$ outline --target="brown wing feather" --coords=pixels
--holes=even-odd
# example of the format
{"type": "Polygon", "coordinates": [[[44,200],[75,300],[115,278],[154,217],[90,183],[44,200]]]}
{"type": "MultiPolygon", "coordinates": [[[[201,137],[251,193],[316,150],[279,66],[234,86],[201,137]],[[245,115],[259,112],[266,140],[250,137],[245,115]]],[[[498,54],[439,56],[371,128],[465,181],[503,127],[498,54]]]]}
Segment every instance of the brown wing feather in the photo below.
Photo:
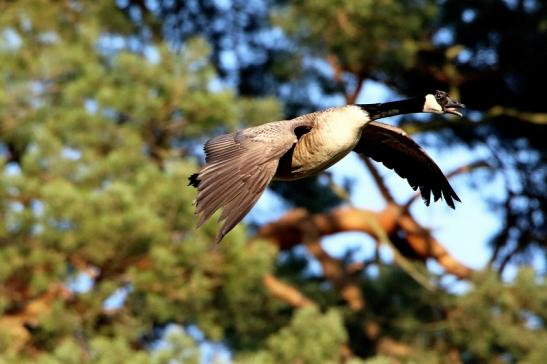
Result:
{"type": "Polygon", "coordinates": [[[217,243],[249,212],[259,198],[275,174],[281,156],[289,150],[297,140],[293,127],[286,123],[278,122],[254,128],[247,129],[234,133],[220,136],[212,139],[205,144],[206,164],[199,173],[190,176],[190,185],[198,188],[198,194],[196,200],[196,212],[199,216],[198,228],[218,210],[223,209],[218,221],[223,222],[216,238],[217,243]]]}
{"type": "Polygon", "coordinates": [[[419,188],[422,197],[426,205],[429,205],[431,192],[435,201],[439,200],[442,196],[450,208],[455,208],[453,200],[461,201],[440,169],[427,153],[401,129],[385,124],[374,121],[368,124],[363,131],[363,135],[354,150],[384,164],[388,168],[393,169],[401,177],[407,179],[411,187],[415,190],[419,188]]]}

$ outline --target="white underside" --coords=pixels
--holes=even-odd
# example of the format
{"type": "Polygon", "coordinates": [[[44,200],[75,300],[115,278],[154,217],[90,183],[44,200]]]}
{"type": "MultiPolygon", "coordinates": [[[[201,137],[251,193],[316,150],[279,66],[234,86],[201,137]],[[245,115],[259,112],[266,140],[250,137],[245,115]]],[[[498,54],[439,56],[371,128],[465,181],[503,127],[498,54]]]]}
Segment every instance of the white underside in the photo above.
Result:
{"type": "Polygon", "coordinates": [[[368,114],[356,106],[347,106],[327,111],[321,115],[317,122],[315,127],[307,134],[301,137],[295,148],[293,156],[291,171],[289,175],[277,176],[276,179],[288,180],[304,178],[317,174],[333,165],[352,151],[359,140],[364,126],[369,122],[368,114]]]}

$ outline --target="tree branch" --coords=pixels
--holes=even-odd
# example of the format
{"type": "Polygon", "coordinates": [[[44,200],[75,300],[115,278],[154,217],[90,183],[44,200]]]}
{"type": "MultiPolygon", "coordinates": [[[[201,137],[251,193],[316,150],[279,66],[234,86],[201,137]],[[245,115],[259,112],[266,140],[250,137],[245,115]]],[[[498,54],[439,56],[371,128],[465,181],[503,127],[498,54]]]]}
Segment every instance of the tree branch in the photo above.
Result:
{"type": "Polygon", "coordinates": [[[369,170],[381,194],[387,203],[395,203],[395,200],[392,194],[391,194],[378,170],[371,160],[367,157],[360,154],[358,155],[365,164],[369,170]]]}
{"type": "Polygon", "coordinates": [[[309,252],[318,260],[322,267],[325,276],[340,293],[342,297],[353,311],[359,311],[365,308],[365,300],[361,289],[353,277],[347,272],[342,263],[325,252],[317,238],[315,240],[306,242],[305,244],[309,252]]]}
{"type": "Polygon", "coordinates": [[[270,292],[273,296],[284,301],[288,304],[293,307],[299,308],[304,307],[315,305],[313,301],[308,298],[297,289],[293,287],[288,284],[281,281],[277,278],[270,274],[266,274],[263,278],[264,285],[270,292]]]}
{"type": "Polygon", "coordinates": [[[268,224],[259,229],[258,236],[271,240],[282,250],[291,248],[305,241],[306,234],[312,229],[315,236],[320,237],[346,231],[361,231],[381,240],[376,231],[378,225],[389,236],[401,231],[409,247],[415,254],[424,259],[433,257],[449,273],[461,278],[468,278],[472,270],[464,265],[449,254],[439,241],[434,238],[429,231],[421,226],[409,214],[401,214],[401,207],[389,205],[381,211],[377,212],[352,208],[337,209],[329,213],[315,214],[309,214],[305,209],[295,209],[290,211],[278,221],[268,224]]]}
{"type": "Polygon", "coordinates": [[[454,275],[459,278],[466,279],[470,277],[472,270],[460,262],[449,253],[442,245],[442,244],[433,237],[428,229],[426,229],[420,225],[409,215],[405,214],[400,218],[399,225],[406,234],[406,240],[413,251],[421,257],[434,259],[444,268],[446,272],[454,275]]]}
{"type": "Polygon", "coordinates": [[[51,311],[53,301],[60,299],[66,301],[72,297],[72,294],[63,283],[52,283],[46,291],[39,296],[32,299],[25,303],[23,307],[12,313],[0,317],[0,327],[3,333],[8,339],[10,343],[8,352],[14,353],[22,350],[26,344],[30,341],[31,337],[29,329],[39,324],[39,318],[44,316],[51,311]]]}
{"type": "Polygon", "coordinates": [[[529,112],[518,110],[513,108],[509,108],[498,105],[493,107],[487,111],[487,115],[492,116],[499,116],[503,115],[518,119],[525,122],[542,125],[547,125],[547,113],[539,113],[529,112]]]}
{"type": "Polygon", "coordinates": [[[364,84],[365,78],[363,75],[359,74],[357,77],[357,83],[355,88],[351,94],[345,94],[345,98],[346,104],[355,104],[364,84]]]}
{"type": "Polygon", "coordinates": [[[362,331],[364,332],[365,336],[375,343],[376,351],[379,353],[385,354],[393,357],[402,358],[411,356],[415,353],[413,349],[409,346],[403,343],[396,341],[390,337],[386,336],[381,336],[382,329],[379,323],[374,321],[367,321],[362,324],[362,331]]]}

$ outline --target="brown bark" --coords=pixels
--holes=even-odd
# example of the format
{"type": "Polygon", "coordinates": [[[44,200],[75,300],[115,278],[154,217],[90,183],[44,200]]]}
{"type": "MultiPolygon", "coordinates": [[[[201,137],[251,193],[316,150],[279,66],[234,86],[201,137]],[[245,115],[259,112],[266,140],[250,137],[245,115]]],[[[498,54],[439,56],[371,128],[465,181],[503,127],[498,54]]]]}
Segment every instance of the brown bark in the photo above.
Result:
{"type": "Polygon", "coordinates": [[[305,243],[309,252],[318,260],[322,267],[325,277],[326,278],[333,283],[334,287],[339,291],[342,297],[353,311],[359,311],[365,308],[365,300],[360,287],[356,281],[346,270],[342,263],[336,259],[333,258],[325,252],[318,239],[305,243]]]}
{"type": "Polygon", "coordinates": [[[413,349],[409,346],[405,344],[398,342],[393,339],[389,337],[381,337],[376,344],[376,348],[378,353],[396,357],[399,358],[403,358],[411,356],[415,353],[413,349]]]}
{"type": "Polygon", "coordinates": [[[457,260],[444,248],[442,244],[435,239],[430,233],[430,232],[421,226],[409,215],[405,214],[400,219],[399,225],[406,234],[406,240],[415,253],[424,258],[431,258],[436,260],[445,270],[447,272],[459,278],[466,279],[471,275],[472,270],[457,260]]]}
{"type": "Polygon", "coordinates": [[[284,301],[288,304],[293,307],[299,308],[304,307],[315,305],[315,303],[309,299],[297,289],[293,287],[288,284],[281,281],[277,278],[270,274],[266,274],[263,279],[264,285],[270,292],[275,297],[284,301]]]}
{"type": "MultiPolygon", "coordinates": [[[[375,343],[376,350],[381,353],[398,358],[402,358],[411,356],[415,353],[411,347],[390,337],[381,335],[381,328],[379,324],[375,322],[369,322],[362,325],[363,331],[366,337],[375,343]]],[[[266,274],[263,279],[265,287],[271,292],[273,296],[284,301],[291,306],[297,308],[307,307],[316,305],[316,303],[306,297],[296,288],[288,284],[281,281],[271,274],[266,274]]],[[[350,347],[344,344],[341,347],[341,353],[342,361],[346,361],[352,358],[354,355],[350,347]]]]}
{"type": "Polygon", "coordinates": [[[309,214],[305,209],[295,209],[290,211],[278,221],[266,225],[260,229],[258,235],[263,238],[269,239],[282,249],[288,249],[305,241],[305,237],[312,231],[315,236],[320,237],[347,231],[360,231],[368,234],[378,239],[380,238],[377,234],[377,225],[389,236],[400,231],[404,233],[409,248],[419,257],[423,259],[431,258],[436,260],[447,272],[461,278],[468,278],[472,270],[458,261],[432,236],[430,232],[419,224],[408,214],[402,212],[400,207],[389,204],[381,211],[377,212],[353,208],[341,208],[328,213],[316,214],[309,214]]]}
{"type": "Polygon", "coordinates": [[[8,352],[13,353],[20,351],[27,343],[30,339],[31,335],[28,328],[38,325],[40,317],[47,315],[51,310],[53,301],[58,299],[67,300],[72,296],[70,292],[62,283],[56,283],[51,285],[49,289],[39,296],[31,300],[23,307],[16,312],[0,317],[0,329],[7,337],[10,343],[8,352]]]}
{"type": "MultiPolygon", "coordinates": [[[[330,65],[332,69],[333,73],[333,78],[336,83],[343,89],[345,89],[345,83],[343,79],[344,72],[347,72],[340,63],[338,57],[333,54],[327,56],[326,60],[330,65]]],[[[355,88],[351,92],[347,90],[344,94],[345,103],[349,105],[351,104],[355,104],[364,84],[366,78],[364,70],[355,74],[357,80],[355,88]]]]}
{"type": "Polygon", "coordinates": [[[395,203],[395,200],[384,182],[381,176],[376,167],[372,162],[369,157],[359,154],[360,158],[364,162],[372,176],[382,196],[387,203],[395,203]]]}
{"type": "Polygon", "coordinates": [[[351,104],[355,104],[360,93],[362,89],[365,79],[366,78],[361,75],[359,75],[357,79],[357,83],[355,88],[351,94],[346,94],[345,98],[346,102],[346,104],[350,105],[351,104]]]}

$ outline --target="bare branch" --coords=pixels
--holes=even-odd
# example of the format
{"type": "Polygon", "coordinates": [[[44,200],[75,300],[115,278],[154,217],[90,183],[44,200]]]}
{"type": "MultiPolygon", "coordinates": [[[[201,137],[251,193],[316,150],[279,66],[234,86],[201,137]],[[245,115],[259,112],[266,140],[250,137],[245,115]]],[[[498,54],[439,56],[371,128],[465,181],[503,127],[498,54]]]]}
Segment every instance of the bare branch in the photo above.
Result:
{"type": "Polygon", "coordinates": [[[310,254],[316,258],[321,265],[324,275],[340,293],[343,298],[348,304],[353,311],[359,311],[364,309],[365,301],[361,289],[355,280],[345,269],[342,263],[338,260],[330,256],[322,247],[320,243],[320,236],[315,226],[309,220],[301,226],[304,232],[303,241],[310,254]]]}
{"type": "Polygon", "coordinates": [[[357,77],[357,83],[355,89],[349,94],[345,93],[345,98],[346,104],[355,104],[364,84],[365,78],[363,75],[359,74],[357,77]]]}
{"type": "Polygon", "coordinates": [[[519,120],[535,124],[543,125],[547,124],[547,113],[539,113],[527,112],[511,108],[504,107],[499,105],[493,107],[487,111],[487,115],[492,116],[499,116],[503,115],[519,119],[519,120]]]}
{"type": "Polygon", "coordinates": [[[266,274],[263,278],[264,285],[270,292],[274,296],[284,301],[291,306],[299,308],[304,307],[315,305],[313,301],[309,299],[297,289],[293,287],[288,284],[281,281],[277,278],[270,274],[266,274]]]}
{"type": "Polygon", "coordinates": [[[409,214],[401,214],[401,208],[390,204],[383,210],[378,212],[353,208],[344,208],[321,214],[309,214],[305,209],[296,209],[290,211],[278,221],[263,226],[258,232],[258,236],[272,240],[281,249],[288,249],[305,241],[305,237],[312,228],[316,237],[320,237],[346,231],[361,231],[381,240],[374,225],[377,224],[390,237],[400,229],[405,234],[409,248],[422,259],[433,258],[449,273],[461,278],[468,278],[472,270],[464,265],[449,254],[439,241],[434,238],[429,231],[421,226],[409,214]]]}
{"type": "Polygon", "coordinates": [[[372,161],[367,156],[359,155],[361,159],[365,164],[369,170],[381,194],[387,203],[391,203],[391,204],[395,203],[394,197],[389,190],[378,170],[372,161]]]}
{"type": "Polygon", "coordinates": [[[66,301],[72,297],[72,294],[63,283],[52,283],[44,293],[37,297],[33,298],[27,302],[17,311],[0,317],[0,326],[4,335],[7,337],[10,343],[8,352],[14,353],[20,351],[31,340],[31,334],[28,329],[38,324],[39,319],[51,311],[53,301],[61,299],[66,301]]]}

